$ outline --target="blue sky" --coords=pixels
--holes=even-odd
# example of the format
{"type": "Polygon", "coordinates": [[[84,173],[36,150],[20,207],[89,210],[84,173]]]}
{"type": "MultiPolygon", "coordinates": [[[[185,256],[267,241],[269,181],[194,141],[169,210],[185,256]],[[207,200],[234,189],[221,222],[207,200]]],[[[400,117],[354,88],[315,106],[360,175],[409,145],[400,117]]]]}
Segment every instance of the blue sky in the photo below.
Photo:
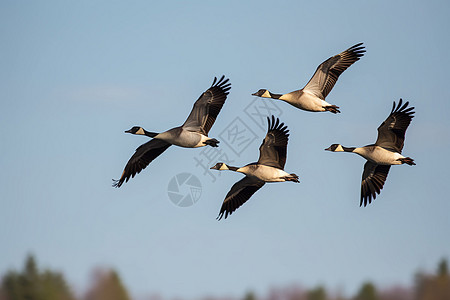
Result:
{"type": "Polygon", "coordinates": [[[450,200],[445,188],[448,180],[450,135],[448,75],[450,40],[448,36],[450,5],[447,1],[348,1],[344,4],[333,1],[235,1],[223,2],[201,1],[130,2],[108,1],[50,1],[32,2],[2,1],[0,5],[0,121],[1,149],[0,272],[20,267],[27,253],[34,253],[42,265],[62,270],[77,291],[87,287],[90,273],[96,265],[116,268],[133,295],[157,292],[167,297],[238,296],[251,289],[263,295],[270,287],[299,283],[311,287],[320,284],[352,294],[364,280],[372,280],[381,287],[396,283],[411,284],[413,273],[420,269],[433,270],[438,260],[450,256],[450,200]],[[361,41],[368,48],[365,56],[344,72],[326,100],[341,107],[342,114],[308,113],[282,103],[272,103],[291,132],[286,170],[298,174],[302,183],[268,184],[227,220],[215,221],[223,200],[231,185],[243,176],[224,172],[215,181],[197,165],[202,149],[170,148],[136,177],[119,189],[111,188],[111,179],[119,177],[129,157],[147,138],[128,135],[122,132],[138,124],[151,131],[161,131],[183,124],[198,96],[210,85],[214,76],[227,75],[232,83],[231,93],[209,135],[222,140],[231,123],[238,117],[256,137],[238,155],[222,141],[220,149],[236,166],[257,160],[259,143],[266,133],[245,112],[265,105],[250,95],[263,87],[280,94],[304,87],[319,63],[361,41]],[[381,195],[367,208],[359,208],[360,182],[364,160],[355,155],[322,151],[334,142],[357,147],[375,142],[377,129],[399,97],[411,102],[417,112],[407,132],[404,153],[416,160],[417,166],[393,166],[381,195]],[[166,188],[173,176],[185,172],[195,175],[203,185],[200,199],[192,207],[180,208],[170,202],[166,188]]]}

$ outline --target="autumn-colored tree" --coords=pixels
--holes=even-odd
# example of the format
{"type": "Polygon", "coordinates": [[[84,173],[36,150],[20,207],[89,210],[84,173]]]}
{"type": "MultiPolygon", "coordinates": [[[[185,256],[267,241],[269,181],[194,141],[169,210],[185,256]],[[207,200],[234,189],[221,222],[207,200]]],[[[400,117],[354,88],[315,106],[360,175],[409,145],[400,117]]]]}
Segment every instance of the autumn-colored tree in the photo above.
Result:
{"type": "Polygon", "coordinates": [[[129,300],[131,299],[126,289],[122,283],[120,278],[117,272],[113,270],[96,270],[94,273],[94,281],[92,286],[89,290],[84,299],[87,300],[129,300]]]}
{"type": "Polygon", "coordinates": [[[379,298],[382,300],[413,300],[413,290],[410,288],[405,287],[397,285],[390,288],[386,289],[380,292],[379,298]]]}
{"type": "Polygon", "coordinates": [[[442,259],[438,266],[437,275],[426,275],[420,272],[416,277],[416,300],[446,300],[450,299],[450,277],[448,271],[447,261],[442,259]]]}

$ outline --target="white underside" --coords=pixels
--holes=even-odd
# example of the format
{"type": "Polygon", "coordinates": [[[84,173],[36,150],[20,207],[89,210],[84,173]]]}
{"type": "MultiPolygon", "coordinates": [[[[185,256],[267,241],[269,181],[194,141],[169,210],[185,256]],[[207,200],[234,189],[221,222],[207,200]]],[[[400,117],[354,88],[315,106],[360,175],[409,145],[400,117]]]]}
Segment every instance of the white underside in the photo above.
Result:
{"type": "Polygon", "coordinates": [[[399,153],[390,151],[378,146],[376,146],[373,151],[365,148],[366,147],[357,148],[352,152],[354,152],[360,155],[366,159],[374,163],[381,165],[399,165],[403,163],[397,159],[406,158],[399,153]]]}
{"type": "Polygon", "coordinates": [[[294,106],[303,110],[311,111],[316,112],[321,112],[325,111],[324,106],[330,106],[331,104],[319,98],[313,94],[308,92],[304,90],[300,97],[295,97],[298,95],[290,93],[282,95],[279,99],[284,101],[294,106]]]}
{"type": "Polygon", "coordinates": [[[160,139],[177,146],[188,148],[194,148],[206,146],[204,142],[210,139],[210,138],[200,133],[183,130],[179,136],[174,136],[168,132],[163,132],[154,137],[160,139]]]}
{"type": "Polygon", "coordinates": [[[250,166],[245,166],[241,168],[238,169],[237,172],[240,172],[250,176],[258,177],[257,178],[266,182],[281,182],[286,181],[283,177],[288,177],[291,175],[290,174],[280,169],[268,166],[260,165],[259,164],[257,168],[256,169],[250,166]]]}

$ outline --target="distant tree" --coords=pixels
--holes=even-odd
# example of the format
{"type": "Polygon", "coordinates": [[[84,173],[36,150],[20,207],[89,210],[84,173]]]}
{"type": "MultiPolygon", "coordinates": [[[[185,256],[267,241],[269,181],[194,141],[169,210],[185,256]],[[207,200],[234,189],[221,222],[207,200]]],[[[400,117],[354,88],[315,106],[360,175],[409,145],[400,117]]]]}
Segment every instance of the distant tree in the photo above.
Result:
{"type": "Polygon", "coordinates": [[[129,300],[131,299],[126,289],[122,283],[120,278],[117,272],[112,270],[104,271],[106,270],[96,270],[94,274],[94,281],[92,286],[89,290],[85,297],[85,300],[129,300]]]}
{"type": "Polygon", "coordinates": [[[413,300],[413,290],[410,288],[406,288],[402,286],[395,286],[384,290],[380,292],[379,298],[382,300],[413,300]]]}
{"type": "Polygon", "coordinates": [[[365,283],[364,283],[358,293],[354,299],[357,300],[375,300],[379,299],[377,295],[376,289],[374,285],[375,284],[369,283],[371,282],[367,282],[365,283]]]}
{"type": "Polygon", "coordinates": [[[448,273],[448,269],[446,260],[442,260],[438,265],[437,271],[437,275],[426,275],[420,272],[416,277],[416,300],[446,300],[450,299],[450,277],[448,273]]]}
{"type": "Polygon", "coordinates": [[[41,284],[43,299],[47,300],[51,299],[66,300],[74,300],[73,294],[69,292],[69,288],[64,279],[63,275],[59,273],[52,272],[48,270],[41,274],[41,284]]]}
{"type": "Polygon", "coordinates": [[[448,277],[448,268],[447,261],[444,259],[442,259],[439,264],[438,267],[438,272],[437,272],[439,277],[448,277]]]}
{"type": "Polygon", "coordinates": [[[256,300],[256,296],[255,295],[252,291],[248,291],[245,295],[243,299],[244,300],[256,300]]]}
{"type": "Polygon", "coordinates": [[[35,261],[34,257],[31,255],[27,257],[23,271],[20,273],[13,271],[7,272],[1,283],[0,300],[73,300],[75,299],[72,294],[62,275],[59,273],[48,270],[40,272],[35,261]]]}
{"type": "Polygon", "coordinates": [[[20,282],[20,276],[17,272],[13,271],[10,271],[6,273],[6,274],[3,278],[1,286],[2,293],[2,297],[3,297],[7,300],[17,300],[24,299],[23,292],[20,282]]]}
{"type": "Polygon", "coordinates": [[[307,292],[307,299],[310,300],[326,300],[327,298],[327,296],[325,288],[321,286],[320,286],[307,292]]]}

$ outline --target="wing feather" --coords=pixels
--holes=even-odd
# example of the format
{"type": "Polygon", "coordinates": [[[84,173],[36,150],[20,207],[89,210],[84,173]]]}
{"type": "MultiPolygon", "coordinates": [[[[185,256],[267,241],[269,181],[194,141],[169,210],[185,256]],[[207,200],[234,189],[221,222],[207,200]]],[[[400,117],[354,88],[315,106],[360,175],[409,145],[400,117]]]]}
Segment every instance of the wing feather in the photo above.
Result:
{"type": "Polygon", "coordinates": [[[390,114],[387,118],[378,128],[378,137],[375,145],[389,149],[395,150],[396,152],[401,153],[404,145],[405,134],[408,127],[413,117],[414,111],[414,107],[408,107],[409,102],[403,103],[401,98],[397,106],[394,100],[393,107],[390,114]]]}
{"type": "Polygon", "coordinates": [[[256,178],[247,176],[242,179],[234,184],[226,196],[221,208],[219,214],[217,218],[219,221],[222,217],[226,218],[230,215],[238,208],[242,205],[257,191],[265,184],[265,182],[256,178]]]}
{"type": "Polygon", "coordinates": [[[268,116],[268,130],[266,136],[263,141],[259,149],[260,153],[259,159],[257,163],[278,168],[283,170],[285,165],[287,154],[287,148],[289,133],[288,135],[289,130],[287,128],[284,123],[280,123],[280,120],[272,115],[271,120],[268,116]]]}
{"type": "Polygon", "coordinates": [[[128,182],[129,178],[134,178],[135,175],[139,173],[149,165],[153,160],[164,152],[171,144],[161,140],[157,139],[153,139],[148,142],[138,147],[132,157],[130,158],[125,167],[121,177],[119,180],[114,180],[113,185],[115,187],[120,187],[124,182],[128,182]]]}
{"type": "Polygon", "coordinates": [[[390,169],[390,165],[380,165],[367,161],[364,166],[361,185],[361,193],[360,206],[369,204],[372,202],[372,198],[375,199],[377,194],[380,194],[388,175],[390,169]]]}
{"type": "Polygon", "coordinates": [[[365,51],[364,43],[359,43],[346,50],[328,59],[318,66],[314,74],[303,90],[309,91],[321,99],[324,100],[330,92],[336,83],[340,75],[349,67],[363,56],[365,51]]]}
{"type": "Polygon", "coordinates": [[[190,114],[182,127],[187,130],[197,132],[208,135],[209,131],[213,125],[218,115],[226,100],[231,88],[231,83],[229,83],[229,79],[222,76],[219,80],[215,77],[210,88],[203,93],[194,104],[190,114]]]}

